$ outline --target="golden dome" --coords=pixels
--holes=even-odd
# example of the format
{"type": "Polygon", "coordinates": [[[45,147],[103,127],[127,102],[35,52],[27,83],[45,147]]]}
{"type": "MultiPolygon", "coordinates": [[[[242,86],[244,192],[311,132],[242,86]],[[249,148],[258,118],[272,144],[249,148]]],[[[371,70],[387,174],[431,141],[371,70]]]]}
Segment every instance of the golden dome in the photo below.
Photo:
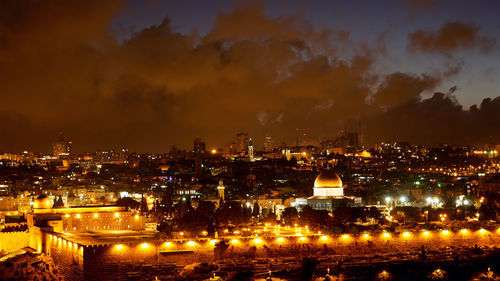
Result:
{"type": "Polygon", "coordinates": [[[342,187],[342,182],[340,178],[337,174],[332,171],[328,170],[322,170],[315,180],[314,185],[315,188],[323,188],[342,187]]]}
{"type": "Polygon", "coordinates": [[[53,203],[51,199],[46,195],[39,195],[34,201],[33,207],[36,209],[49,209],[53,207],[53,203]]]}

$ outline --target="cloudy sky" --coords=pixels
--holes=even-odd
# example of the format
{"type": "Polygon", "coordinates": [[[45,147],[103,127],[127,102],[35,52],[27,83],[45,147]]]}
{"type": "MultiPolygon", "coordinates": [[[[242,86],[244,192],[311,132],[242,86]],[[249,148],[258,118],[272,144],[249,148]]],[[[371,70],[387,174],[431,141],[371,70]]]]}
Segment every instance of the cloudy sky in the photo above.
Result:
{"type": "Polygon", "coordinates": [[[311,144],[340,135],[346,123],[360,121],[366,145],[385,140],[404,140],[422,144],[475,144],[500,143],[500,68],[500,26],[498,1],[441,1],[423,0],[379,1],[213,1],[191,0],[149,1],[3,0],[0,4],[0,152],[28,150],[47,152],[60,132],[73,141],[75,151],[127,147],[134,151],[168,152],[171,144],[190,149],[194,137],[201,137],[209,147],[221,147],[232,142],[237,131],[249,132],[259,148],[267,132],[278,142],[294,143],[296,127],[301,129],[301,144],[311,144]]]}

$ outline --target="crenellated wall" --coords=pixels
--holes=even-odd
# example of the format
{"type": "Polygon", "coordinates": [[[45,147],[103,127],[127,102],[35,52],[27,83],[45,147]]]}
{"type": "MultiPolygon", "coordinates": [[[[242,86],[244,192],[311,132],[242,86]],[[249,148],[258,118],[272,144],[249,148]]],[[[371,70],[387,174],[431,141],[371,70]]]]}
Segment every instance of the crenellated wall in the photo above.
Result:
{"type": "Polygon", "coordinates": [[[9,252],[15,251],[21,248],[28,247],[29,245],[29,233],[27,232],[0,232],[0,251],[9,252]]]}

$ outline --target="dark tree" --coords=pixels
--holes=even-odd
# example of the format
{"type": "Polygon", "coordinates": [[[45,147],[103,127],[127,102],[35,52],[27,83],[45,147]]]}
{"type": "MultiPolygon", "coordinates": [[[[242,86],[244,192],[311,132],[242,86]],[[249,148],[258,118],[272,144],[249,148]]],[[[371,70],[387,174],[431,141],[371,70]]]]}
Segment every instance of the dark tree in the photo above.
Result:
{"type": "Polygon", "coordinates": [[[252,216],[256,218],[258,218],[260,214],[260,208],[258,202],[256,201],[253,206],[252,216]]]}
{"type": "Polygon", "coordinates": [[[303,207],[299,215],[302,222],[308,225],[310,225],[312,226],[317,224],[318,223],[316,219],[317,219],[317,212],[308,205],[307,205],[303,207]]]}
{"type": "Polygon", "coordinates": [[[150,210],[148,210],[148,205],[145,197],[142,195],[141,199],[141,203],[140,208],[141,213],[145,214],[146,213],[150,210]]]}
{"type": "Polygon", "coordinates": [[[284,223],[292,225],[295,224],[298,220],[298,213],[296,208],[292,207],[288,207],[284,209],[281,218],[286,222],[284,223]]]}
{"type": "Polygon", "coordinates": [[[62,197],[60,196],[58,196],[54,203],[53,207],[64,207],[64,203],[62,197]]]}
{"type": "Polygon", "coordinates": [[[125,197],[121,198],[116,201],[116,205],[125,207],[129,210],[136,210],[140,208],[141,204],[130,197],[125,197]]]}

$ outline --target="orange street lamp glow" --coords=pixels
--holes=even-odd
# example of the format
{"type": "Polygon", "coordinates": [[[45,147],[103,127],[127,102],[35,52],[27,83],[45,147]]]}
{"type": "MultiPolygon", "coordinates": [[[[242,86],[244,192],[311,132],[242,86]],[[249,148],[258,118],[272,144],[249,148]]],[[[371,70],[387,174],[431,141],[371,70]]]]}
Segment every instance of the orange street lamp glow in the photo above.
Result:
{"type": "Polygon", "coordinates": [[[442,233],[444,235],[448,235],[449,233],[449,231],[447,230],[443,230],[442,233]]]}
{"type": "Polygon", "coordinates": [[[463,234],[467,234],[467,229],[462,229],[461,232],[463,234]]]}
{"type": "Polygon", "coordinates": [[[123,245],[122,244],[118,244],[114,247],[118,250],[119,250],[123,249],[123,245]]]}
{"type": "Polygon", "coordinates": [[[322,236],[320,239],[324,241],[328,240],[328,237],[326,236],[322,236]]]}
{"type": "Polygon", "coordinates": [[[254,241],[255,244],[259,244],[263,242],[262,241],[260,238],[255,238],[254,241]]]}
{"type": "Polygon", "coordinates": [[[238,239],[232,239],[231,242],[233,244],[237,244],[239,242],[238,239]]]}
{"type": "Polygon", "coordinates": [[[217,240],[212,240],[211,239],[210,244],[214,245],[219,241],[217,240]]]}
{"type": "Polygon", "coordinates": [[[390,234],[387,232],[386,232],[382,235],[386,238],[390,238],[390,234]]]}
{"type": "Polygon", "coordinates": [[[94,215],[94,218],[98,218],[98,214],[96,212],[94,215]]]}
{"type": "Polygon", "coordinates": [[[138,219],[139,217],[140,216],[136,214],[135,217],[135,219],[138,219]]]}
{"type": "Polygon", "coordinates": [[[79,215],[78,213],[76,216],[77,219],[80,219],[81,217],[80,213],[79,215]]]}
{"type": "Polygon", "coordinates": [[[169,247],[173,244],[171,242],[167,242],[166,241],[165,246],[169,247]]]}
{"type": "Polygon", "coordinates": [[[482,234],[486,233],[486,230],[482,228],[478,231],[482,234]]]}
{"type": "Polygon", "coordinates": [[[341,236],[343,239],[348,239],[349,237],[349,235],[347,234],[345,234],[341,236]]]}
{"type": "Polygon", "coordinates": [[[306,241],[307,239],[307,238],[303,236],[299,238],[301,242],[302,241],[306,241]]]}
{"type": "Polygon", "coordinates": [[[190,241],[186,243],[188,244],[186,245],[190,246],[194,246],[197,244],[193,241],[190,241]]]}
{"type": "Polygon", "coordinates": [[[277,237],[277,241],[281,243],[282,242],[284,242],[284,238],[283,237],[279,237],[278,239],[277,237]]]}
{"type": "Polygon", "coordinates": [[[426,231],[424,232],[423,233],[424,236],[428,236],[431,234],[427,231],[426,231]]]}
{"type": "Polygon", "coordinates": [[[370,237],[369,234],[365,234],[362,236],[366,239],[368,239],[370,237]]]}
{"type": "Polygon", "coordinates": [[[408,232],[404,232],[403,235],[405,237],[410,237],[411,234],[408,232]]]}
{"type": "Polygon", "coordinates": [[[119,212],[115,213],[115,217],[119,217],[119,213],[117,213],[119,212]]]}
{"type": "Polygon", "coordinates": [[[147,249],[149,246],[149,244],[147,243],[142,243],[141,246],[143,249],[147,249]]]}

